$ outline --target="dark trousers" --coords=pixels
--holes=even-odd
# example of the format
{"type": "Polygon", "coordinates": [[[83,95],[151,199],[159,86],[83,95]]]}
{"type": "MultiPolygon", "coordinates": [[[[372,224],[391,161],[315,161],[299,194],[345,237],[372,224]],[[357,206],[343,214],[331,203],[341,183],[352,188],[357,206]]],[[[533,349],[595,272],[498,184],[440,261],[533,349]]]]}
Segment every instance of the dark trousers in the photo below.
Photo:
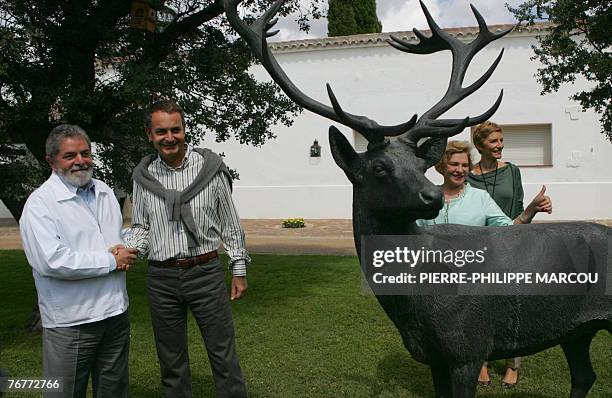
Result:
{"type": "Polygon", "coordinates": [[[49,328],[43,328],[43,376],[49,378],[56,378],[61,377],[63,381],[63,393],[44,393],[45,397],[85,397],[90,373],[92,380],[93,397],[119,398],[128,396],[128,362],[130,327],[128,312],[99,321],[69,327],[49,328]]]}
{"type": "Polygon", "coordinates": [[[234,328],[228,294],[224,278],[225,273],[220,259],[216,258],[209,262],[186,269],[168,268],[148,266],[147,285],[151,315],[165,396],[169,398],[191,397],[192,393],[187,340],[187,307],[192,311],[198,325],[206,347],[214,379],[218,397],[247,397],[246,388],[235,347],[234,328]]]}

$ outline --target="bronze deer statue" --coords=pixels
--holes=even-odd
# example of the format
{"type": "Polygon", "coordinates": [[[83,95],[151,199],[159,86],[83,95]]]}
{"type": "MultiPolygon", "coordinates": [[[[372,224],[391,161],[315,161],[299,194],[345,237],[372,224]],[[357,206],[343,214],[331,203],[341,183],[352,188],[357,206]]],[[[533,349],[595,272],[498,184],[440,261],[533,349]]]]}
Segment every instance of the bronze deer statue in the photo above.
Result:
{"type": "MultiPolygon", "coordinates": [[[[389,42],[395,49],[414,54],[429,54],[450,49],[453,58],[452,73],[448,89],[441,100],[419,118],[415,115],[406,123],[393,126],[382,126],[367,117],[349,114],[342,109],[329,85],[327,86],[332,108],[308,97],[293,84],[275,60],[265,39],[277,33],[269,31],[276,22],[274,17],[286,0],[278,0],[259,18],[249,25],[240,19],[237,10],[238,0],[223,0],[227,18],[271,76],[291,99],[306,109],[356,130],[368,140],[367,153],[356,153],[346,138],[334,126],[330,127],[329,138],[333,157],[353,185],[353,223],[355,243],[358,254],[362,253],[361,240],[362,235],[395,235],[464,236],[474,239],[485,239],[493,244],[514,244],[513,257],[497,260],[533,269],[553,269],[569,260],[557,242],[564,239],[584,241],[587,250],[593,247],[609,251],[607,243],[612,233],[609,227],[587,223],[540,224],[504,227],[473,227],[454,225],[440,225],[420,230],[413,221],[420,218],[434,218],[443,206],[443,192],[424,176],[425,171],[439,160],[449,137],[490,118],[501,104],[503,90],[491,108],[479,116],[460,119],[437,119],[445,112],[478,89],[489,79],[502,57],[503,50],[484,75],[467,87],[462,86],[467,68],[474,55],[488,44],[510,32],[491,33],[479,11],[471,7],[480,28],[477,38],[469,43],[463,43],[439,27],[421,1],[421,6],[431,30],[429,37],[414,28],[419,43],[413,44],[392,35],[389,42]],[[531,250],[524,250],[524,241],[531,242],[531,250]]],[[[415,359],[430,366],[436,397],[471,397],[475,396],[478,371],[485,360],[529,355],[560,344],[569,364],[571,376],[571,398],[585,398],[596,378],[590,362],[589,349],[592,338],[600,330],[612,331],[612,295],[537,296],[377,295],[377,299],[400,333],[405,346],[415,359]]]]}

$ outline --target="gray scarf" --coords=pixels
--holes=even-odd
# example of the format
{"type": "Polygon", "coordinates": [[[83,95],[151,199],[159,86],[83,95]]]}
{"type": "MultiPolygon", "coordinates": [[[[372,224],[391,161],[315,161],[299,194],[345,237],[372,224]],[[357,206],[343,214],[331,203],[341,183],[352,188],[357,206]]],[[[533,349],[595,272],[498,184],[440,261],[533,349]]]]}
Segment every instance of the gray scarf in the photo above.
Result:
{"type": "Polygon", "coordinates": [[[133,180],[155,195],[164,199],[170,221],[182,221],[185,226],[189,249],[190,248],[199,246],[197,239],[197,227],[191,209],[188,202],[203,189],[218,172],[224,173],[227,177],[230,184],[230,190],[232,186],[232,178],[226,166],[223,162],[221,157],[210,150],[205,148],[194,148],[193,150],[199,153],[203,158],[204,164],[201,170],[191,184],[181,192],[173,189],[167,189],[149,173],[148,168],[152,161],[156,159],[158,155],[156,154],[145,156],[136,167],[133,172],[133,180]]]}

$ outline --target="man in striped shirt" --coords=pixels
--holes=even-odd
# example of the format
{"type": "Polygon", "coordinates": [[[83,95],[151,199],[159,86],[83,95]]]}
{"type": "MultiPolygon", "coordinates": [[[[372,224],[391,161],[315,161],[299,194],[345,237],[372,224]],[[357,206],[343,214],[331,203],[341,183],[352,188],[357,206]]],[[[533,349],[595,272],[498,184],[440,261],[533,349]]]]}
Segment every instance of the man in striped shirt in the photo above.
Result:
{"type": "Polygon", "coordinates": [[[179,105],[171,101],[160,101],[151,105],[145,116],[145,130],[158,154],[145,157],[134,171],[133,208],[133,225],[127,245],[137,248],[141,256],[148,256],[147,290],[165,397],[192,397],[187,341],[187,307],[193,313],[205,343],[215,382],[218,397],[246,397],[246,389],[235,348],[234,329],[228,295],[224,280],[224,270],[216,252],[221,240],[231,261],[232,278],[230,295],[232,300],[241,298],[247,290],[246,265],[250,260],[245,249],[244,233],[231,197],[231,178],[220,157],[209,150],[202,150],[186,145],[184,115],[179,105]]]}

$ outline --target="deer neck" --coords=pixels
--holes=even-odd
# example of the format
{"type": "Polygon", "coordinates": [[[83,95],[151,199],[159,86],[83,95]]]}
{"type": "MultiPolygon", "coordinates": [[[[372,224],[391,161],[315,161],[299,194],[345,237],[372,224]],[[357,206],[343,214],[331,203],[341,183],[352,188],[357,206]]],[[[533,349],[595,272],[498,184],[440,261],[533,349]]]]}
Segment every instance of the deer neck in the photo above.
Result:
{"type": "Polygon", "coordinates": [[[415,222],[411,221],[404,217],[396,215],[394,211],[374,211],[366,207],[360,199],[354,195],[353,202],[353,225],[355,246],[359,257],[361,254],[361,240],[363,235],[400,235],[417,234],[419,230],[415,222]]]}
{"type": "MultiPolygon", "coordinates": [[[[355,246],[358,256],[360,262],[361,260],[361,237],[364,235],[398,235],[415,234],[419,233],[419,229],[414,221],[405,221],[396,219],[392,216],[385,217],[383,213],[371,211],[360,202],[357,197],[354,197],[353,208],[353,223],[355,246]]],[[[410,335],[404,335],[403,329],[406,329],[402,325],[411,325],[414,321],[414,301],[421,298],[418,296],[380,295],[375,297],[387,315],[396,325],[402,334],[404,341],[411,341],[410,335]]],[[[414,330],[414,327],[410,327],[409,330],[414,330]]]]}

